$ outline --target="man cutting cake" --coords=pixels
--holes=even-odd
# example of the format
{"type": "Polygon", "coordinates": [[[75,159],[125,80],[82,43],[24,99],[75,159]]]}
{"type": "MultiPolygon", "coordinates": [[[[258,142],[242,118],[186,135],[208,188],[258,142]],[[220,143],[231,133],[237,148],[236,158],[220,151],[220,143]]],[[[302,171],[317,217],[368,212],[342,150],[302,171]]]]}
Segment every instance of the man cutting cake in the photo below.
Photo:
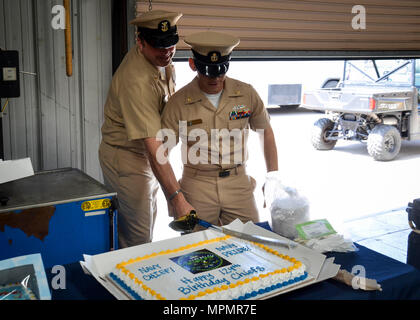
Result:
{"type": "Polygon", "coordinates": [[[130,22],[136,26],[138,32],[137,43],[127,54],[113,77],[104,109],[104,123],[102,127],[102,140],[99,150],[99,158],[104,177],[104,183],[118,193],[118,234],[119,248],[123,248],[151,242],[153,237],[153,230],[157,212],[158,180],[168,200],[174,208],[177,216],[183,216],[190,212],[193,208],[178,191],[179,186],[170,164],[160,165],[156,159],[156,152],[162,142],[156,140],[156,134],[161,128],[161,113],[167,99],[174,91],[173,68],[172,61],[179,38],[176,24],[183,14],[159,10],[146,12],[130,22]]]}
{"type": "Polygon", "coordinates": [[[177,144],[181,139],[184,166],[182,178],[180,182],[181,190],[188,202],[196,209],[198,217],[215,225],[226,225],[239,218],[243,222],[249,221],[258,222],[259,216],[253,192],[256,184],[255,180],[247,174],[245,166],[248,155],[247,145],[248,129],[256,131],[261,135],[267,172],[278,171],[278,160],[274,135],[270,122],[270,118],[262,101],[255,89],[249,84],[227,77],[232,50],[240,43],[239,39],[231,35],[215,32],[202,32],[187,36],[184,41],[191,47],[192,56],[189,60],[190,68],[198,74],[193,80],[170,98],[162,115],[162,126],[165,130],[164,135],[173,141],[177,144]]]}

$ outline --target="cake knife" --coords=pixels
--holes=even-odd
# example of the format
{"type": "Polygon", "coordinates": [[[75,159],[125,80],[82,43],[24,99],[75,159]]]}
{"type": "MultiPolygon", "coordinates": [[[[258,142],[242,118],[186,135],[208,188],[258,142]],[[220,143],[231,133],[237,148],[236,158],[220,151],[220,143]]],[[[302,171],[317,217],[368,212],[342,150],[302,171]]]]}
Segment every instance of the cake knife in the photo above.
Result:
{"type": "Polygon", "coordinates": [[[193,210],[190,214],[177,220],[172,221],[169,226],[176,231],[183,232],[191,232],[197,224],[205,228],[210,228],[222,233],[246,240],[265,244],[285,247],[289,249],[294,248],[298,245],[291,241],[286,241],[264,236],[254,235],[233,230],[223,227],[216,226],[208,222],[198,218],[197,214],[193,210]]]}

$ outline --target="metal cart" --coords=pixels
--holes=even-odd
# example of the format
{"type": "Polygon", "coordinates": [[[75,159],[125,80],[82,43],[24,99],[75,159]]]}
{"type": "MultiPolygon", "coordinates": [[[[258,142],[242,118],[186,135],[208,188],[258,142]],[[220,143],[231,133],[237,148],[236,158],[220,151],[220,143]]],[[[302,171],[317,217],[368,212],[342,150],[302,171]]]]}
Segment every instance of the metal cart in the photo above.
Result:
{"type": "Polygon", "coordinates": [[[83,254],[93,255],[117,249],[116,206],[116,192],[109,191],[104,185],[77,169],[70,168],[41,172],[30,177],[6,183],[0,185],[0,196],[9,200],[0,206],[0,260],[36,253],[41,253],[45,268],[71,263],[83,260],[83,254]]]}

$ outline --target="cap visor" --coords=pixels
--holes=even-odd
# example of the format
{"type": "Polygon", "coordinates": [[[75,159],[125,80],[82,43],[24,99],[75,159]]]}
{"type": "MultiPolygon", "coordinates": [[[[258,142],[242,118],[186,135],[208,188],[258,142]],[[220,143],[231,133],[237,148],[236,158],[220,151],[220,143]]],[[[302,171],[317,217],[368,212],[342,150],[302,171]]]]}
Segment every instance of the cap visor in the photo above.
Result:
{"type": "Polygon", "coordinates": [[[148,39],[146,37],[146,41],[148,41],[150,45],[151,45],[156,48],[169,48],[176,45],[179,41],[179,37],[178,34],[174,34],[172,35],[161,37],[155,37],[148,39]]]}

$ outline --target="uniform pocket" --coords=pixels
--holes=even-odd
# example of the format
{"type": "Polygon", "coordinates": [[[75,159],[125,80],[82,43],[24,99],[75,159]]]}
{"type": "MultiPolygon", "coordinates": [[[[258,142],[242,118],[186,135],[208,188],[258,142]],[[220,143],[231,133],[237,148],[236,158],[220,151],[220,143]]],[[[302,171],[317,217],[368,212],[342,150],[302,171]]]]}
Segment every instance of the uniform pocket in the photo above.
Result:
{"type": "Polygon", "coordinates": [[[186,141],[189,146],[194,145],[197,143],[204,143],[208,144],[209,136],[209,130],[206,124],[197,124],[195,125],[187,126],[187,127],[180,130],[180,136],[181,140],[185,143],[186,141]]]}
{"type": "Polygon", "coordinates": [[[253,193],[254,192],[256,188],[257,183],[255,179],[251,176],[248,175],[248,178],[250,182],[253,193]]]}
{"type": "Polygon", "coordinates": [[[228,126],[229,130],[238,129],[242,129],[246,128],[248,121],[247,119],[238,119],[236,120],[229,120],[228,126]]]}

